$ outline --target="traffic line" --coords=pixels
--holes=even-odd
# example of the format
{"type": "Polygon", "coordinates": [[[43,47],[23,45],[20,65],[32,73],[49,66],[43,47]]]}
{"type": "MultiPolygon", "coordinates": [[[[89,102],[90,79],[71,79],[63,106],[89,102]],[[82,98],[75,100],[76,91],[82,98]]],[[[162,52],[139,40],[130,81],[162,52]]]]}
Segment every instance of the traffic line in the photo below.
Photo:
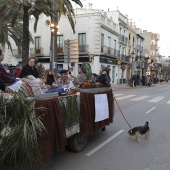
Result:
{"type": "Polygon", "coordinates": [[[153,108],[147,111],[146,114],[147,114],[154,110],[156,107],[153,107],[153,108]]]}
{"type": "Polygon", "coordinates": [[[114,94],[115,97],[122,96],[124,94],[114,94]]]}
{"type": "Polygon", "coordinates": [[[125,96],[116,98],[117,100],[121,100],[129,98],[136,96],[137,95],[129,95],[125,96]]]}
{"type": "Polygon", "coordinates": [[[125,130],[121,130],[119,131],[115,134],[106,140],[96,147],[86,154],[86,156],[90,156],[96,152],[107,144],[114,139],[124,131],[125,130]]]}
{"type": "Polygon", "coordinates": [[[129,100],[132,101],[139,101],[143,99],[150,97],[148,96],[142,96],[129,100]]]}
{"type": "Polygon", "coordinates": [[[166,103],[169,104],[170,104],[170,100],[166,103]]]}
{"type": "Polygon", "coordinates": [[[166,97],[157,96],[159,97],[153,98],[154,99],[147,101],[150,102],[157,102],[163,99],[164,98],[166,97]]]}

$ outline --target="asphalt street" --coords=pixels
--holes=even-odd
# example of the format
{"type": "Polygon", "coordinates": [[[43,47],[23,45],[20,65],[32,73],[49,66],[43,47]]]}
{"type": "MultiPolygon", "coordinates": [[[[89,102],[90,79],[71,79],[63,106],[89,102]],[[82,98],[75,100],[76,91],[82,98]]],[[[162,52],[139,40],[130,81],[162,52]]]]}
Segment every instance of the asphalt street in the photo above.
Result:
{"type": "Polygon", "coordinates": [[[53,161],[48,167],[47,165],[46,170],[169,170],[170,168],[170,137],[169,133],[170,123],[169,125],[170,117],[169,111],[170,105],[170,84],[166,84],[160,86],[156,85],[152,87],[140,88],[132,89],[134,88],[113,88],[113,92],[119,105],[121,112],[117,105],[115,107],[116,114],[115,115],[113,124],[106,127],[106,131],[101,131],[97,132],[90,136],[85,150],[79,153],[75,153],[71,152],[67,149],[63,152],[55,153],[53,161]],[[141,125],[140,126],[144,125],[145,121],[149,121],[150,131],[150,137],[148,141],[143,135],[141,138],[141,142],[137,143],[134,139],[134,137],[130,137],[127,133],[129,127],[122,115],[121,111],[124,115],[128,122],[132,127],[141,125]]]}

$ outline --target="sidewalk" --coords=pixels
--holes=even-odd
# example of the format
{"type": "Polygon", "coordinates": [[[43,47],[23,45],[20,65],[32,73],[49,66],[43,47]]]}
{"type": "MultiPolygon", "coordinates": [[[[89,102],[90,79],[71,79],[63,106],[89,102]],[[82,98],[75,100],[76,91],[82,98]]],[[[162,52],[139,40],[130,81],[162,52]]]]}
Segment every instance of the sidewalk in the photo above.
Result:
{"type": "Polygon", "coordinates": [[[111,84],[111,87],[114,89],[135,89],[131,87],[127,84],[111,84]]]}
{"type": "Polygon", "coordinates": [[[170,83],[164,82],[163,83],[157,84],[153,84],[149,87],[147,86],[141,86],[143,87],[138,86],[134,87],[134,88],[129,86],[128,84],[111,84],[111,87],[114,89],[134,89],[147,88],[158,86],[167,85],[170,83]]]}

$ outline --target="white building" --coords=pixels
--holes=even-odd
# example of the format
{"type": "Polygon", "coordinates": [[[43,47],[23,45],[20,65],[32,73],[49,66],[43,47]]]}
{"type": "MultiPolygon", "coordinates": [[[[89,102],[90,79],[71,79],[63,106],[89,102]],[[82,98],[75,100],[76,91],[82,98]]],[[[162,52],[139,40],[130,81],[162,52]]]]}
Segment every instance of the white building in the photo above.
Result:
{"type": "MultiPolygon", "coordinates": [[[[122,69],[121,64],[126,65],[127,63],[127,48],[128,42],[127,35],[128,37],[127,26],[127,18],[117,11],[110,14],[101,10],[91,9],[75,9],[75,18],[76,22],[75,27],[76,32],[74,35],[67,17],[61,16],[59,23],[59,32],[57,40],[57,44],[58,46],[57,51],[58,55],[56,63],[55,62],[54,67],[58,66],[58,69],[66,69],[72,66],[73,74],[77,75],[83,62],[89,62],[92,68],[92,72],[98,74],[101,67],[110,67],[110,72],[111,82],[117,84],[122,83],[122,79],[125,84],[126,76],[126,70],[122,69]],[[74,40],[78,40],[78,48],[79,52],[77,61],[73,60],[70,55],[70,60],[69,64],[66,60],[66,54],[64,55],[64,42],[69,39],[70,41],[74,40]]],[[[35,56],[48,70],[51,55],[50,48],[51,37],[50,22],[50,18],[46,17],[45,15],[41,15],[38,24],[36,34],[33,29],[34,22],[34,18],[30,19],[30,31],[34,40],[34,44],[30,43],[30,56],[35,56]]],[[[15,45],[13,45],[14,52],[13,57],[10,52],[5,53],[8,57],[6,63],[11,63],[15,65],[19,62],[21,62],[21,55],[19,54],[15,45]]]]}

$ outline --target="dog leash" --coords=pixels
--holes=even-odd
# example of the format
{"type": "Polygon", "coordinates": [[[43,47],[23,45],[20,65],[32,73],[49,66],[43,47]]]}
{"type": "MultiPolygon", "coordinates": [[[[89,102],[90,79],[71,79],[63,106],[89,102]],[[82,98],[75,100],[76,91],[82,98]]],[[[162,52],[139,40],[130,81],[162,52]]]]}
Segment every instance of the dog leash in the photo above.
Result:
{"type": "Polygon", "coordinates": [[[115,95],[114,98],[119,109],[124,119],[130,128],[131,130],[131,127],[124,115],[117,101],[115,95]]]}

